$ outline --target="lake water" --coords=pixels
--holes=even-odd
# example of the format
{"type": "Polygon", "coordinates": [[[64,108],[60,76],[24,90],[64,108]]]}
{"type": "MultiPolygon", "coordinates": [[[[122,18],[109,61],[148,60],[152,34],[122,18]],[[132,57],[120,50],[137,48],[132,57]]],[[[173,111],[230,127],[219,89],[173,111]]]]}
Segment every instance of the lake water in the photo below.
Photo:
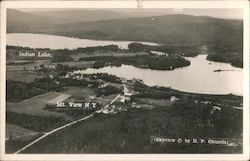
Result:
{"type": "MultiPolygon", "coordinates": [[[[123,65],[120,67],[106,67],[99,69],[89,69],[75,72],[88,73],[107,73],[115,75],[119,77],[124,77],[127,79],[131,79],[135,78],[143,80],[145,84],[152,86],[156,85],[161,86],[171,87],[178,90],[189,92],[199,93],[214,94],[226,94],[231,93],[239,95],[243,95],[243,72],[241,68],[237,68],[225,63],[221,63],[211,62],[205,59],[207,55],[200,55],[193,58],[186,58],[191,61],[191,65],[187,67],[181,68],[176,69],[171,71],[163,71],[137,68],[129,65],[123,65]],[[218,69],[225,70],[229,71],[217,72],[213,72],[218,69]]],[[[11,33],[13,34],[7,34],[7,45],[20,46],[24,47],[37,48],[42,48],[61,49],[65,48],[70,49],[74,49],[79,47],[83,47],[100,46],[109,45],[113,44],[126,49],[131,41],[104,41],[84,39],[72,38],[60,36],[37,34],[11,33]]],[[[160,44],[143,42],[144,44],[153,45],[158,45],[160,44]]]]}
{"type": "MultiPolygon", "coordinates": [[[[97,40],[83,39],[73,38],[61,36],[50,35],[42,34],[22,33],[10,33],[8,34],[7,35],[7,45],[17,46],[35,48],[40,48],[61,49],[74,49],[82,47],[82,48],[87,47],[101,46],[112,45],[117,45],[121,48],[124,49],[128,49],[128,45],[134,41],[107,41],[97,40]]],[[[158,45],[160,44],[148,42],[139,42],[146,45],[158,45]]]]}
{"type": "Polygon", "coordinates": [[[119,77],[123,77],[127,79],[131,79],[135,78],[143,80],[146,85],[152,86],[156,85],[160,86],[171,87],[175,89],[188,92],[210,94],[227,94],[232,93],[238,95],[243,95],[243,73],[241,68],[237,68],[225,63],[221,63],[211,62],[205,59],[207,55],[200,55],[194,58],[186,58],[191,61],[191,65],[187,67],[181,68],[176,69],[171,71],[163,71],[137,68],[130,65],[123,65],[120,67],[106,67],[98,69],[89,68],[89,69],[74,72],[79,73],[89,74],[96,73],[106,73],[115,75],[119,77]],[[215,72],[213,71],[219,69],[227,70],[229,71],[215,72]]]}

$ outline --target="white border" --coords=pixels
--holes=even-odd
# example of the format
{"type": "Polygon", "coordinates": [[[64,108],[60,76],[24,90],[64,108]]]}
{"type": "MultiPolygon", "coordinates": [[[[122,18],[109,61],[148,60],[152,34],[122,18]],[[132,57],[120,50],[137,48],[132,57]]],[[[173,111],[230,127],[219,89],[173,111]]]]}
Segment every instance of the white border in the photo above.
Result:
{"type": "Polygon", "coordinates": [[[1,112],[0,122],[1,124],[1,139],[0,160],[71,160],[89,160],[93,161],[100,160],[124,160],[122,161],[142,160],[146,161],[151,160],[155,160],[159,161],[166,160],[249,160],[249,2],[247,1],[143,1],[143,8],[240,8],[244,9],[244,46],[243,50],[244,54],[244,66],[243,70],[244,74],[244,80],[243,84],[244,88],[243,95],[243,108],[244,106],[243,115],[244,119],[243,126],[243,154],[104,154],[70,154],[56,155],[52,154],[48,155],[44,154],[5,154],[5,84],[6,80],[5,76],[6,60],[5,50],[6,42],[6,8],[136,8],[137,4],[136,1],[5,1],[1,3],[1,60],[0,64],[1,76],[1,112]]]}

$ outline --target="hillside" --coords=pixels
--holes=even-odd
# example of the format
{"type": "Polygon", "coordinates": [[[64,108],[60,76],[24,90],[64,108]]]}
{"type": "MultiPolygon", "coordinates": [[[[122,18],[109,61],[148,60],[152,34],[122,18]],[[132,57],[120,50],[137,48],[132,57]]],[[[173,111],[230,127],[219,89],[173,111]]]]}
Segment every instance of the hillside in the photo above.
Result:
{"type": "MultiPolygon", "coordinates": [[[[82,10],[78,9],[71,10],[73,9],[66,9],[62,10],[44,11],[36,11],[30,12],[30,13],[42,16],[50,17],[51,19],[56,20],[56,23],[62,23],[60,24],[67,23],[72,23],[83,22],[94,21],[107,20],[120,19],[136,17],[145,17],[156,16],[165,15],[169,13],[167,11],[155,12],[150,11],[152,10],[146,9],[142,10],[134,9],[130,9],[129,12],[124,12],[124,9],[109,10],[101,9],[95,10],[97,9],[86,9],[82,10]]],[[[128,11],[127,8],[126,11],[128,11]]]]}
{"type": "Polygon", "coordinates": [[[12,9],[7,9],[7,32],[11,31],[20,32],[24,32],[22,31],[29,29],[27,28],[33,27],[39,25],[48,25],[53,23],[52,19],[48,18],[50,17],[36,15],[12,9]]]}
{"type": "Polygon", "coordinates": [[[177,15],[171,15],[151,17],[118,19],[114,20],[105,20],[89,22],[83,22],[63,24],[47,23],[52,19],[44,19],[48,21],[39,21],[41,25],[37,25],[36,21],[31,21],[34,23],[29,23],[29,26],[24,27],[24,23],[32,19],[32,16],[22,15],[27,17],[28,20],[22,21],[18,24],[18,22],[13,23],[12,17],[9,17],[7,33],[26,32],[50,34],[79,37],[80,38],[100,39],[107,40],[126,40],[155,42],[164,44],[168,43],[190,45],[197,45],[220,46],[234,48],[242,48],[242,43],[243,31],[242,26],[243,22],[241,20],[219,19],[210,17],[185,15],[175,14],[177,15]]]}
{"type": "Polygon", "coordinates": [[[101,10],[89,9],[81,10],[77,9],[71,10],[73,9],[52,10],[32,11],[22,11],[14,9],[7,9],[8,23],[8,27],[11,29],[18,29],[18,27],[22,26],[26,26],[56,24],[66,24],[70,23],[87,22],[96,21],[107,20],[120,19],[136,17],[145,17],[168,14],[165,12],[153,12],[145,10],[141,11],[133,10],[130,12],[125,12],[127,13],[117,11],[115,10],[101,10]]]}
{"type": "Polygon", "coordinates": [[[59,10],[55,11],[45,11],[47,12],[42,11],[30,12],[33,14],[40,15],[38,16],[43,16],[47,17],[48,16],[52,19],[56,21],[56,23],[61,24],[82,22],[93,21],[107,20],[116,19],[121,19],[130,17],[134,17],[131,15],[130,15],[114,11],[104,10],[59,10]]]}
{"type": "Polygon", "coordinates": [[[39,26],[41,27],[54,24],[64,24],[81,22],[92,21],[106,20],[117,19],[121,19],[135,16],[133,15],[121,13],[115,11],[101,10],[67,10],[45,11],[47,12],[41,11],[25,12],[13,9],[7,9],[7,28],[8,32],[23,32],[32,27],[36,27],[39,26]]]}

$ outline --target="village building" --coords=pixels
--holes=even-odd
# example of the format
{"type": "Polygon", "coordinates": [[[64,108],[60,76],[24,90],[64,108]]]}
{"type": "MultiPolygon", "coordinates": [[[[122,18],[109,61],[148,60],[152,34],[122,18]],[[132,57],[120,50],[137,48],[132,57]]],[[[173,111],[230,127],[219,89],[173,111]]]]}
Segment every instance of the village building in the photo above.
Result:
{"type": "Polygon", "coordinates": [[[176,96],[171,96],[170,101],[178,101],[180,99],[176,97],[174,97],[176,96]]]}

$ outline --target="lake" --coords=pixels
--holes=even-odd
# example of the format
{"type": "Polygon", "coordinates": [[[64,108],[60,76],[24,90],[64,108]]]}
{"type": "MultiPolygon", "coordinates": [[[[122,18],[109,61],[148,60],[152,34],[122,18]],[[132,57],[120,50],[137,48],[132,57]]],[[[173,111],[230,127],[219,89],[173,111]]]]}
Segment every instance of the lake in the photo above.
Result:
{"type": "MultiPolygon", "coordinates": [[[[189,92],[211,94],[227,94],[231,93],[239,95],[243,95],[243,69],[234,67],[229,64],[212,62],[206,60],[206,55],[201,55],[191,58],[185,58],[191,61],[191,65],[187,67],[175,69],[175,70],[168,71],[145,69],[138,68],[128,65],[123,65],[120,67],[106,67],[99,69],[89,69],[75,72],[88,73],[107,73],[115,75],[119,77],[123,77],[127,79],[131,79],[135,78],[143,80],[146,85],[152,86],[156,85],[161,86],[171,87],[178,90],[189,92]],[[214,72],[214,70],[219,70],[228,70],[226,71],[218,72],[214,72]]],[[[103,46],[112,44],[117,45],[122,48],[126,49],[131,41],[104,41],[84,39],[72,38],[60,36],[49,35],[39,34],[14,33],[10,34],[7,34],[7,45],[20,46],[24,47],[37,48],[42,48],[61,49],[65,48],[70,49],[74,49],[80,47],[103,46]]],[[[155,43],[141,42],[149,45],[160,45],[155,43]]]]}
{"type": "MultiPolygon", "coordinates": [[[[82,47],[82,48],[89,47],[101,46],[112,45],[117,45],[122,49],[128,49],[128,45],[133,42],[137,42],[139,41],[111,41],[97,40],[83,39],[73,38],[62,36],[50,35],[42,34],[22,33],[10,33],[8,34],[7,35],[7,40],[6,44],[8,45],[15,46],[27,47],[34,48],[40,48],[61,49],[74,49],[82,47]]],[[[146,45],[160,45],[156,43],[147,42],[138,42],[146,45]]]]}
{"type": "Polygon", "coordinates": [[[209,94],[227,94],[232,93],[238,95],[243,95],[243,72],[241,68],[237,68],[225,63],[211,62],[205,59],[207,55],[200,55],[193,58],[185,58],[191,61],[191,65],[187,67],[182,68],[178,68],[174,70],[168,71],[145,69],[138,68],[130,65],[123,65],[120,67],[105,67],[98,69],[89,68],[89,69],[79,71],[75,71],[75,73],[93,74],[94,73],[106,73],[114,75],[128,79],[132,79],[134,78],[143,80],[146,85],[153,86],[157,85],[160,86],[171,87],[178,90],[187,92],[209,94]],[[228,71],[217,72],[213,71],[219,69],[228,71]]]}

